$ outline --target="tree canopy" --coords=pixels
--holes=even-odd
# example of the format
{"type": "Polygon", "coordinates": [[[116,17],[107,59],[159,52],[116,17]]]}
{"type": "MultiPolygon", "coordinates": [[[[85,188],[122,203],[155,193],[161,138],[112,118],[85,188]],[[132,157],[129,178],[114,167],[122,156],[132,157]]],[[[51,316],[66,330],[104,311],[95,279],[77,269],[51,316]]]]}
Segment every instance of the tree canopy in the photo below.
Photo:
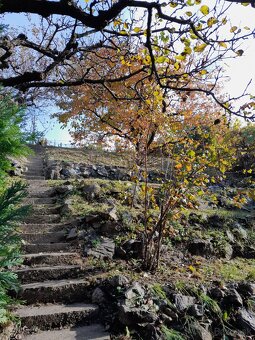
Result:
{"type": "MultiPolygon", "coordinates": [[[[246,26],[240,27],[232,23],[228,16],[228,12],[231,2],[242,2],[240,1],[213,1],[209,3],[203,0],[171,1],[134,1],[130,0],[104,1],[99,0],[89,1],[60,0],[56,1],[48,0],[1,0],[0,13],[23,13],[27,15],[37,14],[37,21],[31,20],[31,25],[22,30],[15,30],[9,27],[8,33],[0,38],[1,55],[0,60],[1,77],[0,82],[4,86],[11,87],[32,95],[34,90],[44,88],[61,88],[69,86],[96,85],[107,88],[112,84],[131,79],[136,87],[137,82],[152,77],[161,89],[169,91],[198,92],[212,97],[219,105],[230,113],[254,119],[252,100],[250,105],[237,110],[232,105],[231,98],[219,98],[215,92],[216,84],[220,81],[223,69],[222,62],[229,58],[240,58],[244,52],[240,47],[241,41],[253,37],[254,29],[246,26]],[[126,64],[125,72],[119,67],[119,63],[126,64]]],[[[233,6],[254,5],[253,0],[233,6]]],[[[118,97],[117,91],[111,91],[112,97],[118,97]]]]}

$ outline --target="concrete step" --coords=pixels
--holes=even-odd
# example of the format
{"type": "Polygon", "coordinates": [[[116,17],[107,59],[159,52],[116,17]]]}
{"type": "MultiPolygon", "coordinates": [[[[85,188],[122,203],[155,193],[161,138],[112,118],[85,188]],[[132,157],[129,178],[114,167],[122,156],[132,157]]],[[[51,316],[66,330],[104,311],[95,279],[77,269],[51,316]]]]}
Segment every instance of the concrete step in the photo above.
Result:
{"type": "Polygon", "coordinates": [[[59,253],[50,253],[32,254],[22,255],[23,263],[24,265],[31,266],[35,266],[37,265],[44,266],[53,265],[51,266],[62,265],[80,265],[84,262],[80,256],[77,252],[69,252],[61,253],[57,252],[59,253]]]}
{"type": "MultiPolygon", "coordinates": [[[[77,303],[73,304],[64,305],[60,304],[51,305],[35,306],[25,306],[20,308],[16,310],[15,315],[19,317],[21,321],[21,326],[29,328],[36,328],[42,330],[48,330],[54,328],[62,328],[68,326],[76,325],[81,323],[84,324],[89,324],[97,317],[98,313],[98,307],[95,305],[83,303],[77,303]]],[[[55,339],[50,337],[47,339],[55,339]]]]}
{"type": "Polygon", "coordinates": [[[25,336],[24,340],[110,340],[110,335],[106,332],[105,331],[102,325],[98,324],[94,324],[89,326],[77,327],[65,329],[51,331],[47,331],[36,334],[25,336]]]}
{"type": "Polygon", "coordinates": [[[25,284],[21,285],[21,289],[17,297],[26,301],[26,304],[49,303],[69,303],[80,302],[89,300],[90,296],[89,287],[91,282],[87,279],[68,279],[64,280],[58,280],[25,284]]]}
{"type": "Polygon", "coordinates": [[[39,224],[29,223],[24,223],[19,225],[20,230],[24,233],[32,233],[51,232],[66,231],[72,228],[73,227],[69,224],[55,223],[44,223],[39,224]]]}
{"type": "Polygon", "coordinates": [[[48,244],[46,243],[43,243],[39,244],[31,244],[23,245],[22,248],[23,252],[29,254],[37,253],[52,252],[57,252],[57,251],[61,252],[66,252],[74,250],[74,245],[70,243],[52,243],[48,244]]]}
{"type": "Polygon", "coordinates": [[[83,277],[87,274],[92,271],[92,268],[85,268],[78,265],[65,265],[61,266],[41,267],[32,267],[34,268],[29,267],[21,269],[15,270],[15,272],[18,276],[19,280],[23,283],[42,282],[52,280],[77,279],[75,278],[83,277]]]}
{"type": "Polygon", "coordinates": [[[37,198],[35,197],[33,198],[26,198],[24,201],[25,204],[37,205],[37,204],[41,205],[40,204],[44,205],[49,204],[55,204],[56,202],[56,198],[51,197],[39,198],[41,197],[37,198]]]}
{"type": "Polygon", "coordinates": [[[25,217],[25,218],[23,221],[26,223],[32,223],[39,222],[43,224],[48,223],[59,223],[61,219],[61,218],[59,214],[51,214],[45,215],[37,214],[32,212],[29,216],[25,217]]]}
{"type": "Polygon", "coordinates": [[[21,237],[25,242],[30,244],[43,243],[60,243],[66,240],[66,232],[64,231],[58,231],[60,232],[34,233],[23,233],[21,236],[21,237]]]}

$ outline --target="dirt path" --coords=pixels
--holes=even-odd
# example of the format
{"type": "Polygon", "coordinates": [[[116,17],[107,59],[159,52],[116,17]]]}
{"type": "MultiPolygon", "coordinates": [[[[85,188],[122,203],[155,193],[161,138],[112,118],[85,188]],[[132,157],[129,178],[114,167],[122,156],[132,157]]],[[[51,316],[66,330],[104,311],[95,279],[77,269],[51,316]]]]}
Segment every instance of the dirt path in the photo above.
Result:
{"type": "Polygon", "coordinates": [[[28,170],[25,177],[29,184],[29,195],[27,201],[33,206],[33,211],[21,225],[22,237],[24,241],[23,267],[16,271],[22,284],[19,298],[25,301],[25,305],[16,311],[16,315],[20,317],[23,331],[22,339],[31,340],[56,340],[60,339],[67,340],[101,340],[110,339],[98,321],[98,306],[91,304],[89,300],[88,291],[89,280],[85,279],[88,275],[86,266],[74,244],[66,241],[66,234],[70,226],[61,222],[58,205],[54,196],[53,189],[48,186],[43,174],[42,148],[36,147],[34,155],[28,161],[28,170]]]}

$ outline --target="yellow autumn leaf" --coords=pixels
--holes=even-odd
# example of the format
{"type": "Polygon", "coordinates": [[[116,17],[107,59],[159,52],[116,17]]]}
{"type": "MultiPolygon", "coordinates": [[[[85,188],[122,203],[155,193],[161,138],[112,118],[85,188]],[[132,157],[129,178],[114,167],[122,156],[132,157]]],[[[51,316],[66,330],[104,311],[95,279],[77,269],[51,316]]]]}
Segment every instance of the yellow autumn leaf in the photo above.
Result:
{"type": "Polygon", "coordinates": [[[181,169],[182,168],[182,164],[180,163],[179,163],[175,165],[176,170],[177,169],[181,169]]]}
{"type": "Polygon", "coordinates": [[[243,28],[246,30],[250,30],[250,27],[246,26],[243,28]]]}
{"type": "Polygon", "coordinates": [[[175,62],[174,64],[174,68],[177,72],[180,68],[180,63],[179,62],[175,62]]]}
{"type": "Polygon", "coordinates": [[[190,172],[192,170],[192,166],[190,165],[186,165],[186,171],[190,172]]]}
{"type": "Polygon", "coordinates": [[[237,26],[233,26],[232,28],[231,26],[230,32],[233,33],[237,30],[237,26]]]}
{"type": "Polygon", "coordinates": [[[171,2],[170,5],[170,7],[174,8],[177,7],[178,4],[173,2],[171,2]]]}
{"type": "Polygon", "coordinates": [[[136,27],[132,30],[136,33],[138,33],[142,30],[141,29],[140,27],[136,27]]]}
{"type": "Polygon", "coordinates": [[[225,25],[227,22],[227,18],[225,18],[227,17],[223,18],[221,22],[223,23],[221,24],[225,25]]]}
{"type": "Polygon", "coordinates": [[[217,18],[213,17],[212,17],[208,19],[207,22],[208,27],[211,27],[218,22],[217,18]]]}
{"type": "Polygon", "coordinates": [[[218,44],[220,47],[227,48],[227,44],[224,42],[218,42],[218,44]]]}
{"type": "Polygon", "coordinates": [[[183,52],[186,54],[191,54],[192,53],[192,49],[188,46],[185,47],[183,52]]]}
{"type": "Polygon", "coordinates": [[[186,59],[185,55],[179,55],[175,56],[176,61],[177,60],[181,60],[182,61],[186,59]]]}
{"type": "Polygon", "coordinates": [[[207,5],[203,5],[202,7],[201,5],[200,12],[204,15],[208,15],[209,13],[209,7],[207,5]]]}
{"type": "Polygon", "coordinates": [[[197,52],[203,52],[207,45],[208,44],[205,43],[198,45],[194,47],[194,51],[197,52]]]}
{"type": "Polygon", "coordinates": [[[204,69],[199,72],[201,75],[204,75],[208,73],[207,70],[204,69]]]}
{"type": "Polygon", "coordinates": [[[189,11],[188,10],[185,14],[190,17],[194,14],[193,13],[189,11]]]}
{"type": "Polygon", "coordinates": [[[165,62],[166,61],[166,57],[165,56],[161,56],[156,58],[156,62],[161,63],[165,62]]]}
{"type": "Polygon", "coordinates": [[[247,2],[242,2],[241,5],[243,6],[247,6],[251,3],[247,2]]]}
{"type": "Polygon", "coordinates": [[[122,35],[128,35],[128,34],[125,30],[121,30],[119,33],[122,35]]]}

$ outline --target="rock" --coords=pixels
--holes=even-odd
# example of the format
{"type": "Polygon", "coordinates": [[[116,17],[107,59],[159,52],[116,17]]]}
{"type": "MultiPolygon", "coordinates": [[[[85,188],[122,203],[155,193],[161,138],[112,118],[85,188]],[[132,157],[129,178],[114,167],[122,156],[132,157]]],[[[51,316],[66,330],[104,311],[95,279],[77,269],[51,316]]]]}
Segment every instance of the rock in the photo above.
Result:
{"type": "Polygon", "coordinates": [[[78,236],[77,228],[73,227],[75,228],[73,228],[69,231],[67,236],[66,239],[68,241],[76,239],[78,236]]]}
{"type": "Polygon", "coordinates": [[[172,309],[167,306],[163,306],[162,308],[162,312],[168,316],[170,318],[176,321],[178,320],[178,314],[172,310],[172,309]]]}
{"type": "Polygon", "coordinates": [[[143,339],[158,340],[162,340],[162,334],[158,328],[152,324],[149,323],[144,325],[139,325],[139,333],[141,333],[143,339]]]}
{"type": "Polygon", "coordinates": [[[230,260],[233,256],[233,247],[228,243],[226,243],[220,250],[220,256],[224,257],[225,259],[230,260]]]}
{"type": "Polygon", "coordinates": [[[213,287],[209,289],[208,295],[213,299],[218,300],[216,301],[221,301],[225,295],[225,292],[221,289],[218,287],[213,287]]]}
{"type": "Polygon", "coordinates": [[[70,199],[66,200],[65,201],[65,202],[63,206],[62,207],[60,212],[61,216],[67,215],[71,215],[73,213],[72,204],[72,200],[70,199]]]}
{"type": "Polygon", "coordinates": [[[100,166],[98,166],[96,170],[96,171],[98,174],[99,175],[103,177],[106,177],[107,178],[109,174],[108,173],[105,167],[103,166],[98,167],[100,166]]]}
{"type": "Polygon", "coordinates": [[[226,218],[224,216],[220,216],[220,215],[215,214],[208,217],[208,222],[209,226],[216,228],[220,228],[221,229],[225,226],[226,222],[226,218]]]}
{"type": "Polygon", "coordinates": [[[208,240],[198,239],[194,239],[194,240],[190,242],[188,246],[188,250],[192,255],[207,256],[211,255],[213,251],[213,248],[211,242],[208,240]]]}
{"type": "Polygon", "coordinates": [[[117,212],[116,207],[112,207],[114,208],[109,209],[107,213],[110,218],[110,220],[115,221],[115,222],[119,221],[119,217],[117,216],[117,212]]]}
{"type": "Polygon", "coordinates": [[[130,239],[130,240],[125,241],[120,245],[122,246],[118,247],[117,254],[122,258],[127,258],[125,259],[133,258],[137,258],[141,257],[142,253],[142,242],[139,240],[134,239],[130,239]]]}
{"type": "Polygon", "coordinates": [[[118,275],[114,276],[109,279],[108,280],[109,284],[114,287],[122,287],[126,286],[129,282],[129,280],[126,276],[122,275],[118,275]]]}
{"type": "Polygon", "coordinates": [[[237,223],[235,223],[235,226],[233,230],[232,231],[235,237],[239,240],[246,240],[248,237],[247,231],[239,224],[237,223]]]}
{"type": "Polygon", "coordinates": [[[122,304],[119,308],[118,315],[119,321],[125,326],[132,326],[134,327],[138,325],[136,324],[147,323],[152,323],[156,321],[156,315],[149,311],[142,308],[129,307],[124,304],[122,304]]]}
{"type": "Polygon", "coordinates": [[[80,166],[80,175],[84,178],[89,178],[91,174],[91,173],[89,169],[83,166],[80,166]]]}
{"type": "Polygon", "coordinates": [[[107,221],[105,222],[96,224],[93,224],[93,228],[98,229],[100,229],[100,233],[106,236],[109,235],[111,235],[119,231],[119,224],[113,221],[107,221]],[[98,224],[98,228],[97,226],[98,224]]]}
{"type": "Polygon", "coordinates": [[[98,304],[100,305],[104,304],[106,300],[105,295],[105,294],[101,289],[97,287],[93,292],[92,295],[92,303],[98,304]]]}
{"type": "Polygon", "coordinates": [[[176,294],[174,295],[175,305],[176,307],[179,312],[182,312],[186,310],[194,304],[196,300],[195,297],[183,295],[181,294],[176,294]]]}
{"type": "Polygon", "coordinates": [[[143,289],[139,283],[135,282],[125,293],[126,300],[127,299],[131,300],[134,299],[141,299],[143,298],[145,294],[145,290],[143,289]]]}
{"type": "Polygon", "coordinates": [[[243,308],[238,311],[237,318],[238,325],[244,330],[254,335],[255,333],[255,315],[253,312],[249,311],[248,311],[244,308],[243,308]]]}
{"type": "Polygon", "coordinates": [[[101,190],[100,186],[99,185],[95,183],[96,184],[88,184],[83,186],[81,190],[85,198],[90,201],[98,197],[101,190]]]}
{"type": "Polygon", "coordinates": [[[255,246],[251,245],[249,246],[244,246],[243,253],[243,257],[247,259],[254,259],[255,257],[255,246]]]}
{"type": "Polygon", "coordinates": [[[235,238],[233,234],[230,230],[226,230],[226,236],[230,243],[235,243],[235,238]]]}
{"type": "Polygon", "coordinates": [[[86,246],[85,250],[85,254],[87,254],[87,256],[92,256],[98,258],[107,259],[112,259],[115,251],[115,244],[113,240],[105,237],[99,237],[101,238],[95,241],[99,243],[96,243],[94,247],[87,248],[86,246]]]}
{"type": "Polygon", "coordinates": [[[63,179],[70,178],[75,178],[77,177],[77,173],[75,169],[71,167],[67,167],[69,168],[63,168],[60,170],[60,174],[63,179]]]}
{"type": "Polygon", "coordinates": [[[238,289],[237,287],[238,292],[242,294],[243,296],[248,297],[255,296],[255,283],[247,282],[242,282],[238,284],[238,289]]]}
{"type": "Polygon", "coordinates": [[[243,306],[243,302],[242,298],[236,289],[229,289],[226,293],[225,297],[223,299],[222,304],[227,307],[241,307],[243,306]]]}
{"type": "Polygon", "coordinates": [[[192,213],[189,214],[188,221],[191,224],[202,224],[205,220],[205,216],[201,214],[197,214],[192,212],[192,213]]]}
{"type": "Polygon", "coordinates": [[[56,194],[62,195],[66,195],[72,192],[73,190],[73,186],[71,185],[65,185],[61,186],[57,186],[55,189],[56,194]]]}
{"type": "Polygon", "coordinates": [[[190,326],[192,329],[194,335],[195,335],[194,339],[199,340],[211,340],[213,339],[211,333],[198,323],[195,323],[190,326]]]}
{"type": "Polygon", "coordinates": [[[204,314],[204,309],[203,305],[195,304],[193,305],[188,309],[188,313],[193,316],[198,318],[203,316],[204,314]]]}

